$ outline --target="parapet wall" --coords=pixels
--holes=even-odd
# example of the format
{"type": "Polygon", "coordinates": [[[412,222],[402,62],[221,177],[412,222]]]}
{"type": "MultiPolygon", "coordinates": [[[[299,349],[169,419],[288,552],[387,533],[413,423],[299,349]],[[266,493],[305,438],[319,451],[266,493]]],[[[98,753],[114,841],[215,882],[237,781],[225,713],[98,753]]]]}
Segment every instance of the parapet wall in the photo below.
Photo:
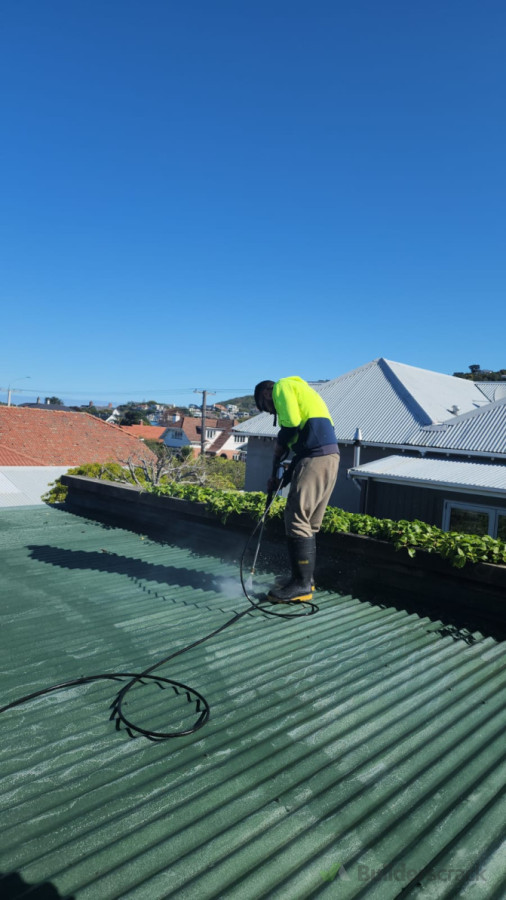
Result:
{"type": "MultiPolygon", "coordinates": [[[[436,555],[419,549],[413,559],[404,551],[396,551],[392,544],[361,536],[341,533],[321,534],[317,537],[317,586],[343,593],[351,593],[373,602],[407,606],[416,611],[456,616],[459,623],[479,627],[485,623],[506,632],[506,566],[467,563],[461,570],[436,555]]],[[[137,531],[143,531],[171,541],[186,543],[196,540],[210,552],[218,552],[228,559],[239,558],[254,525],[246,515],[232,515],[226,524],[222,524],[203,504],[145,493],[138,487],[65,474],[61,479],[69,488],[65,506],[68,510],[137,531]]],[[[277,572],[285,566],[283,522],[274,519],[267,522],[262,543],[262,558],[264,566],[277,572]]]]}

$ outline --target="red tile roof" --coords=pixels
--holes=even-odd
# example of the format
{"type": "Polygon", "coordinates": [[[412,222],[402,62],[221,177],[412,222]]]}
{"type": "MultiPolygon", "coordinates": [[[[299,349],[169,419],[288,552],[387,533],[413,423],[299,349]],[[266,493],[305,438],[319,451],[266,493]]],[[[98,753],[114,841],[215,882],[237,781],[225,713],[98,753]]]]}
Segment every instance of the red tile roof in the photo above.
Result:
{"type": "Polygon", "coordinates": [[[155,458],[153,453],[135,437],[125,433],[123,429],[85,413],[43,410],[15,407],[0,407],[0,460],[2,465],[26,465],[73,466],[95,462],[125,462],[130,458],[136,461],[155,458]]]}
{"type": "Polygon", "coordinates": [[[120,426],[121,430],[137,438],[148,440],[156,440],[162,442],[162,436],[166,430],[166,426],[155,426],[139,424],[140,425],[120,426]]]}
{"type": "Polygon", "coordinates": [[[37,466],[41,464],[36,458],[15,450],[11,450],[0,445],[0,466],[37,466]]]}

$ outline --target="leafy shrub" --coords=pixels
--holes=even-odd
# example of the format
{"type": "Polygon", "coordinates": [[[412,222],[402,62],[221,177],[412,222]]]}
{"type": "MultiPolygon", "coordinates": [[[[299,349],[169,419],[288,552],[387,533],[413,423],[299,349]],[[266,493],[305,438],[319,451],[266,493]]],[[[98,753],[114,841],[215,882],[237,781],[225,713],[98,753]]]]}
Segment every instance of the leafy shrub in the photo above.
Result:
{"type": "MultiPolygon", "coordinates": [[[[69,469],[67,474],[72,475],[77,475],[104,480],[134,484],[135,482],[129,471],[116,462],[112,462],[107,464],[95,463],[86,464],[69,469]]],[[[67,496],[67,487],[61,483],[61,479],[58,479],[49,486],[48,492],[40,499],[49,504],[64,503],[67,496]]],[[[139,480],[143,478],[144,473],[140,470],[136,470],[139,480]]]]}
{"type": "MultiPolygon", "coordinates": [[[[350,513],[335,507],[328,507],[324,515],[321,531],[328,533],[350,533],[392,543],[396,550],[405,550],[413,558],[419,548],[447,559],[453,566],[461,568],[468,562],[476,563],[484,562],[506,565],[506,543],[487,536],[443,531],[437,527],[418,520],[413,521],[382,519],[366,515],[350,513]]],[[[232,515],[244,514],[257,522],[265,512],[266,495],[262,492],[243,492],[236,490],[218,490],[207,485],[168,481],[155,485],[146,480],[143,469],[135,469],[135,475],[146,491],[159,496],[166,496],[202,503],[224,523],[232,515]]],[[[68,473],[131,483],[135,483],[133,476],[116,462],[107,465],[95,464],[77,467],[68,473]]],[[[49,503],[64,502],[67,490],[57,481],[43,499],[49,503]]],[[[269,509],[269,517],[282,518],[286,501],[278,496],[269,509]]]]}
{"type": "MultiPolygon", "coordinates": [[[[447,532],[419,520],[415,521],[382,519],[366,515],[350,513],[335,507],[327,507],[322,524],[322,532],[356,534],[392,543],[397,551],[405,549],[410,557],[414,557],[418,548],[437,554],[448,560],[453,566],[461,568],[468,562],[486,562],[506,565],[506,543],[487,536],[447,532]]],[[[224,522],[233,514],[247,514],[254,520],[260,519],[265,509],[265,494],[261,492],[246,493],[217,491],[207,487],[181,484],[167,484],[162,486],[149,488],[154,494],[176,497],[203,503],[224,522]]],[[[269,512],[270,517],[282,518],[286,501],[277,497],[269,512]]]]}

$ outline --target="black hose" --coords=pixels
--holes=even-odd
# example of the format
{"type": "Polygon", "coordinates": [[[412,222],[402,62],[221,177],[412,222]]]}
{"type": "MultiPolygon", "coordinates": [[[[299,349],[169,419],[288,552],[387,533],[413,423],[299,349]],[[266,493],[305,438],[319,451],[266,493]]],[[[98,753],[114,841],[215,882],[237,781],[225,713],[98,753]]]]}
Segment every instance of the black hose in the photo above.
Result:
{"type": "MultiPolygon", "coordinates": [[[[115,721],[117,731],[123,725],[131,737],[141,735],[153,741],[186,736],[194,733],[206,724],[210,717],[210,707],[205,697],[193,688],[174,680],[152,674],[155,670],[176,657],[200,645],[225,630],[251,611],[248,607],[203,637],[161,659],[140,673],[118,672],[84,676],[44,688],[21,697],[0,708],[0,714],[36,698],[67,688],[100,680],[118,680],[129,677],[128,683],[121,688],[112,704],[110,719],[115,721]],[[170,686],[176,694],[186,694],[186,701],[195,703],[195,711],[198,716],[195,722],[191,727],[170,732],[159,732],[144,728],[130,721],[123,711],[122,705],[126,695],[136,684],[143,684],[153,682],[159,687],[170,686]]],[[[315,614],[319,608],[311,602],[288,601],[286,605],[297,607],[298,612],[282,612],[268,605],[268,598],[256,603],[248,593],[244,579],[244,558],[256,533],[260,530],[254,561],[256,563],[265,524],[271,505],[277,496],[282,485],[281,480],[275,493],[269,496],[264,513],[247,540],[240,559],[240,579],[243,592],[252,607],[267,615],[286,619],[315,614]]]]}

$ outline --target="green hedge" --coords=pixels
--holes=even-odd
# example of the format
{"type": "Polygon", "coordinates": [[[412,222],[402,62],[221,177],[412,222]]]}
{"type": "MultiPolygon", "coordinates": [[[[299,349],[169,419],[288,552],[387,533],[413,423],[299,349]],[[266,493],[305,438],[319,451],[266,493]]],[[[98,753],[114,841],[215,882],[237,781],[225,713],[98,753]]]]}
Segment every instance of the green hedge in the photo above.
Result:
{"type": "MultiPolygon", "coordinates": [[[[322,532],[356,534],[392,543],[397,551],[404,549],[413,558],[419,548],[447,559],[454,566],[461,568],[468,562],[483,562],[506,565],[506,543],[487,536],[444,531],[421,521],[381,519],[365,515],[350,513],[334,507],[328,507],[322,523],[322,532]]],[[[247,492],[218,490],[191,484],[171,482],[157,486],[146,484],[146,491],[159,496],[167,496],[202,503],[224,523],[232,514],[246,514],[254,521],[258,521],[265,511],[266,495],[262,492],[247,492]]],[[[85,466],[70,470],[68,474],[76,474],[126,482],[125,471],[118,465],[101,466],[97,463],[96,467],[85,466]]],[[[43,499],[49,503],[64,502],[67,490],[58,480],[43,499]]],[[[269,511],[269,517],[282,518],[286,501],[276,497],[269,511]]]]}
{"type": "MultiPolygon", "coordinates": [[[[468,562],[485,562],[497,564],[506,564],[506,544],[491,537],[444,531],[421,521],[381,519],[365,515],[350,513],[335,507],[327,507],[321,530],[327,533],[351,533],[393,543],[396,550],[405,549],[410,556],[414,558],[417,548],[437,554],[448,560],[455,567],[462,567],[468,562]]],[[[202,503],[224,522],[232,514],[246,514],[257,521],[264,513],[266,498],[263,492],[246,493],[218,491],[193,485],[169,484],[149,489],[155,494],[176,497],[202,503]]],[[[269,516],[282,518],[286,500],[277,498],[272,505],[269,516]]]]}

